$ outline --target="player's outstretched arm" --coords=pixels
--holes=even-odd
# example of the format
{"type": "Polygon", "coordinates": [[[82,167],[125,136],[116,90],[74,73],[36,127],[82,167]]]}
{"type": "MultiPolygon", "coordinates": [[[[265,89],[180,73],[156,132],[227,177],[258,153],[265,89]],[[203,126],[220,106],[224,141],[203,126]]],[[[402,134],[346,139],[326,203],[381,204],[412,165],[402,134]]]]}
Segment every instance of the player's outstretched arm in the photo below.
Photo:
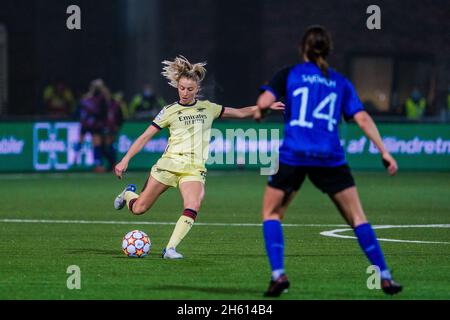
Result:
{"type": "MultiPolygon", "coordinates": [[[[224,114],[223,112],[222,118],[247,118],[254,117],[255,112],[256,112],[258,108],[255,104],[255,106],[251,106],[242,108],[235,108],[225,107],[224,114]]],[[[273,102],[270,106],[271,111],[272,110],[284,110],[285,105],[281,102],[273,102]]]]}
{"type": "Polygon", "coordinates": [[[375,144],[381,154],[383,163],[387,169],[390,175],[395,175],[398,169],[398,166],[396,161],[387,150],[384,145],[378,130],[371,116],[365,111],[360,111],[354,115],[354,119],[358,125],[369,139],[375,144]]]}
{"type": "Polygon", "coordinates": [[[130,148],[122,159],[115,167],[114,172],[117,177],[121,179],[123,174],[126,170],[128,166],[129,161],[141,150],[154,135],[161,130],[153,125],[150,125],[143,134],[138,137],[136,141],[132,144],[130,148]]]}
{"type": "Polygon", "coordinates": [[[265,113],[266,113],[268,108],[275,103],[276,99],[276,98],[273,93],[269,91],[264,91],[258,98],[257,103],[257,107],[254,111],[254,112],[253,116],[254,120],[259,121],[263,118],[265,113]]]}

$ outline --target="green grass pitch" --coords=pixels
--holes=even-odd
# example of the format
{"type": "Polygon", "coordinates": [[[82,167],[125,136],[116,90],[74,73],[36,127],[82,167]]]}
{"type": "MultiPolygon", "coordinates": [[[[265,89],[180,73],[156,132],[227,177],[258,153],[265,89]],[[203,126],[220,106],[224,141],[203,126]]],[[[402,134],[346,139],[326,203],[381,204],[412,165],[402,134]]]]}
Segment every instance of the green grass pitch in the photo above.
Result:
{"type": "MultiPolygon", "coordinates": [[[[177,189],[168,190],[148,213],[135,217],[126,210],[114,211],[113,198],[127,183],[135,183],[141,188],[148,173],[129,173],[121,182],[111,174],[18,174],[0,175],[2,202],[0,209],[0,299],[205,299],[244,300],[261,299],[270,277],[260,223],[260,206],[266,178],[255,171],[229,172],[208,172],[205,199],[196,224],[178,248],[186,259],[175,261],[161,259],[161,253],[182,210],[182,202],[177,189]],[[150,255],[141,259],[128,258],[121,251],[122,236],[132,229],[141,229],[150,235],[152,246],[150,255]],[[69,290],[67,267],[77,265],[81,272],[81,288],[69,290]]],[[[413,242],[380,242],[389,266],[393,269],[395,278],[404,285],[404,291],[396,297],[387,297],[379,290],[369,290],[366,285],[369,275],[366,271],[369,264],[355,240],[323,236],[320,232],[345,228],[343,220],[329,199],[307,180],[285,216],[285,266],[291,281],[291,289],[279,299],[450,299],[450,187],[450,172],[435,173],[401,172],[394,178],[380,172],[354,172],[355,177],[365,211],[372,225],[423,226],[381,229],[376,230],[378,238],[417,241],[413,242]]],[[[352,236],[352,230],[338,234],[352,236]]]]}

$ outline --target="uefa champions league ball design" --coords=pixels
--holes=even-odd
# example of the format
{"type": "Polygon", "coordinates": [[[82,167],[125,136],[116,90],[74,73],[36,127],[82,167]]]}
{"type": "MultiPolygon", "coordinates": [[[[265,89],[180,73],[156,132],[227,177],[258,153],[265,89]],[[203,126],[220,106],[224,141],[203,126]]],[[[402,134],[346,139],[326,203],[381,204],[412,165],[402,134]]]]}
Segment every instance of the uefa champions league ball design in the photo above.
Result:
{"type": "Polygon", "coordinates": [[[149,254],[151,247],[151,243],[150,239],[147,234],[142,231],[138,230],[134,230],[127,233],[124,237],[122,243],[122,249],[125,254],[129,257],[137,257],[139,258],[144,257],[149,254]]]}

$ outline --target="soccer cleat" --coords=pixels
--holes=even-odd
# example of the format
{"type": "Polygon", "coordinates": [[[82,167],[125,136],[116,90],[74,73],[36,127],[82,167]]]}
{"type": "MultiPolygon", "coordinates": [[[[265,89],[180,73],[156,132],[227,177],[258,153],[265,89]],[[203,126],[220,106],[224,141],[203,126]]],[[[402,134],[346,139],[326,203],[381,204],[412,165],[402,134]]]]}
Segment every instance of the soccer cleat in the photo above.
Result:
{"type": "Polygon", "coordinates": [[[381,282],[381,287],[385,294],[393,295],[402,291],[402,286],[398,283],[391,279],[382,279],[381,282]]]}
{"type": "Polygon", "coordinates": [[[182,259],[183,257],[183,255],[177,252],[176,252],[175,248],[169,248],[168,250],[164,249],[162,253],[162,258],[165,259],[182,259]]]}
{"type": "Polygon", "coordinates": [[[265,298],[266,297],[279,297],[283,292],[287,292],[287,288],[288,289],[290,284],[288,279],[286,275],[281,275],[278,279],[270,281],[268,290],[264,293],[265,298]]]}
{"type": "Polygon", "coordinates": [[[115,198],[114,203],[114,208],[118,210],[122,209],[125,205],[126,202],[124,198],[124,195],[126,191],[130,191],[134,192],[136,191],[136,187],[134,184],[130,184],[115,198]]]}

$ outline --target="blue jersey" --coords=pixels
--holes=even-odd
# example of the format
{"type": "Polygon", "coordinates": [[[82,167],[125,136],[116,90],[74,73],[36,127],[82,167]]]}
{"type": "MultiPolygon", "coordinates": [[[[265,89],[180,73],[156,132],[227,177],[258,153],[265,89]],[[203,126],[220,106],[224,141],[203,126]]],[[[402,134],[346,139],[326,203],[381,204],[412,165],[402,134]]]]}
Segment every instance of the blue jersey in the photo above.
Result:
{"type": "Polygon", "coordinates": [[[309,166],[332,167],[346,164],[345,153],[340,143],[338,127],[342,117],[349,120],[358,112],[363,110],[362,104],[349,80],[333,70],[328,68],[328,77],[324,76],[319,68],[313,63],[307,62],[284,69],[276,74],[269,84],[261,88],[273,93],[277,99],[285,98],[285,115],[284,138],[280,150],[280,162],[295,166],[309,166]]]}

